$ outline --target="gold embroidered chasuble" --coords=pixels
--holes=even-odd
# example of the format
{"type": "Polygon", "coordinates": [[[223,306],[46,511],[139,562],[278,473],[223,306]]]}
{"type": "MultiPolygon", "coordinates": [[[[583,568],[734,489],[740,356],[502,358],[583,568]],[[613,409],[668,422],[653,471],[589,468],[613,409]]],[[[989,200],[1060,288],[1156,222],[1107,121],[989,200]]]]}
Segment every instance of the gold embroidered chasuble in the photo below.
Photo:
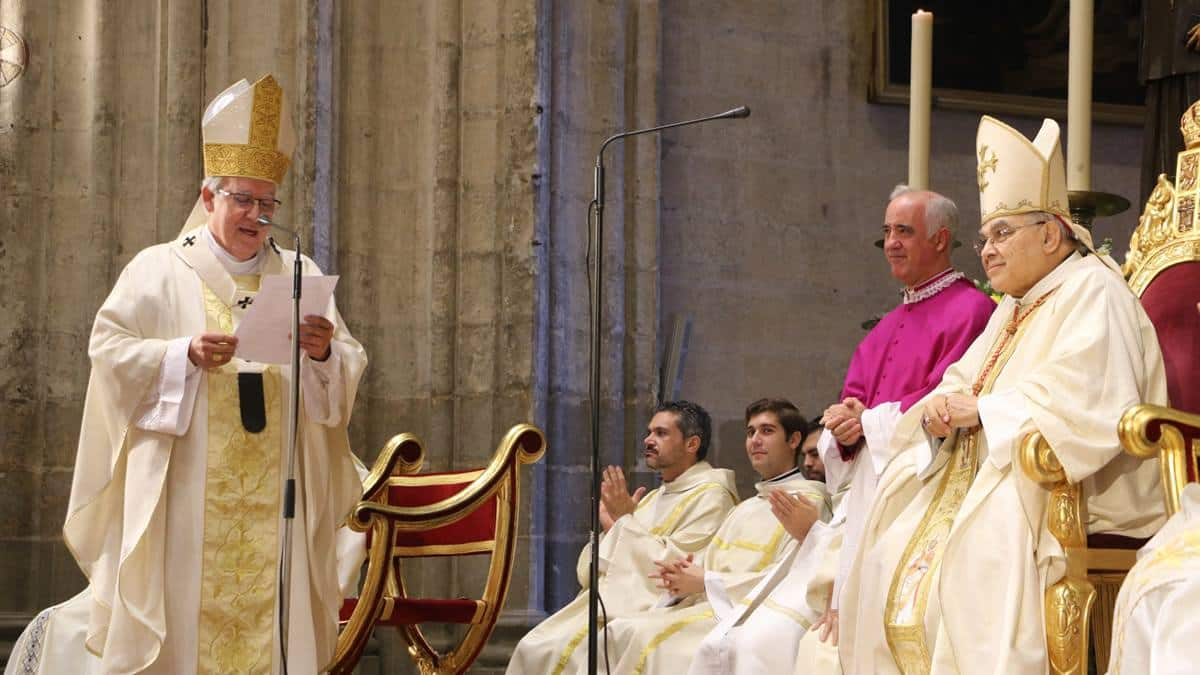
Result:
{"type": "MultiPolygon", "coordinates": [[[[977,473],[980,458],[978,445],[979,427],[958,430],[947,444],[953,446],[937,490],[930,505],[901,557],[892,579],[885,610],[885,627],[888,643],[897,664],[905,675],[916,675],[929,672],[931,665],[926,633],[930,592],[938,572],[951,526],[977,473]]],[[[1029,319],[1055,293],[1053,288],[1026,308],[1018,306],[993,346],[972,390],[973,396],[990,393],[997,377],[1015,350],[1029,319]]]]}
{"type": "MultiPolygon", "coordinates": [[[[249,672],[271,672],[279,667],[274,626],[274,587],[279,525],[280,439],[269,429],[261,434],[277,465],[258,461],[267,456],[237,440],[237,406],[226,401],[236,376],[233,367],[197,374],[200,384],[179,435],[141,429],[138,421],[147,396],[153,396],[166,369],[164,358],[172,341],[211,330],[207,291],[235,316],[241,311],[237,284],[205,246],[198,230],[190,230],[171,242],[144,249],[130,262],[97,315],[89,348],[92,369],[64,538],[90,583],[79,599],[84,625],[55,632],[81,636],[101,672],[141,672],[154,675],[187,672],[230,672],[229,661],[204,660],[201,642],[212,641],[221,658],[243,659],[236,652],[254,653],[249,672]],[[225,621],[235,614],[219,607],[231,592],[230,578],[248,589],[235,624],[225,621]],[[255,497],[236,506],[222,495],[209,505],[208,497],[229,486],[255,497]],[[261,635],[231,651],[228,633],[252,630],[261,635]],[[262,560],[266,573],[248,571],[254,558],[262,560]],[[261,508],[253,526],[237,522],[261,508]],[[274,484],[263,491],[249,489],[255,481],[274,484]],[[231,418],[216,412],[228,406],[231,418]],[[269,592],[269,609],[260,601],[269,592]]],[[[362,489],[345,431],[366,357],[331,303],[325,315],[336,325],[331,357],[318,383],[302,376],[301,447],[297,460],[297,515],[293,542],[292,613],[289,661],[293,672],[317,671],[332,658],[342,593],[339,581],[337,531],[362,489]]],[[[270,369],[264,379],[268,417],[282,415],[289,405],[288,367],[270,369]]],[[[263,274],[282,274],[289,270],[294,254],[263,246],[263,274]]],[[[311,261],[303,261],[307,274],[321,273],[311,261]]]]}
{"type": "MultiPolygon", "coordinates": [[[[651,609],[658,599],[660,591],[646,575],[655,569],[653,561],[702,552],[736,502],[736,486],[732,471],[715,468],[701,460],[673,481],[648,492],[640,501],[634,513],[620,519],[600,540],[601,575],[599,589],[608,621],[651,609]]],[[[511,675],[534,673],[573,673],[587,662],[588,595],[585,589],[574,599],[526,634],[515,649],[505,672],[511,675]]],[[[586,584],[590,553],[586,545],[578,558],[577,571],[582,586],[586,584]]]]}
{"type": "Polygon", "coordinates": [[[898,422],[893,439],[895,456],[884,470],[847,581],[840,612],[838,653],[844,672],[894,674],[909,672],[1044,675],[1046,665],[1042,594],[1066,569],[1062,550],[1046,526],[1047,492],[1024,475],[1014,460],[1022,438],[1037,429],[1055,449],[1070,480],[1080,483],[1089,509],[1088,531],[1147,536],[1163,522],[1157,461],[1140,461],[1122,453],[1115,429],[1122,412],[1134,403],[1166,401],[1165,376],[1153,327],[1123,280],[1094,257],[1074,254],[1041,280],[1022,299],[1004,298],[984,331],[928,397],[973,391],[1015,313],[1048,296],[1027,321],[1002,368],[995,369],[991,390],[980,389],[978,402],[981,426],[963,452],[955,450],[960,438],[934,444],[921,428],[924,400],[913,406],[898,422]]]}
{"type": "MultiPolygon", "coordinates": [[[[198,630],[198,673],[269,673],[271,669],[277,588],[281,472],[279,459],[282,452],[282,413],[279,371],[275,366],[253,368],[262,376],[266,427],[255,434],[242,425],[238,384],[238,368],[252,365],[236,360],[208,373],[207,385],[209,403],[201,597],[198,630]]],[[[258,275],[235,276],[240,304],[227,305],[205,285],[204,289],[207,329],[232,335],[236,328],[235,316],[244,313],[257,293],[260,279],[258,275]]]]}

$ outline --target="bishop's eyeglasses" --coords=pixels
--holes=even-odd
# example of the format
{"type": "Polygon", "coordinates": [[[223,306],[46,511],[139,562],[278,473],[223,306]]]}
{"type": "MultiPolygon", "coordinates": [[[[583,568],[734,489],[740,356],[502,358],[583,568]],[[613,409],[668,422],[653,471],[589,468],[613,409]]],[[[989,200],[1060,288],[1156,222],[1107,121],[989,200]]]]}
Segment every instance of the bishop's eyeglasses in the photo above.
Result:
{"type": "Polygon", "coordinates": [[[250,194],[237,192],[231,192],[221,188],[217,188],[216,193],[229,198],[242,210],[249,210],[256,202],[258,206],[260,213],[269,215],[274,213],[277,207],[281,205],[281,201],[273,198],[257,198],[250,194]]]}
{"type": "Polygon", "coordinates": [[[1012,237],[1018,230],[1029,227],[1043,225],[1050,221],[1043,220],[1017,225],[1009,225],[1005,224],[998,227],[989,235],[981,235],[973,244],[973,248],[978,255],[982,255],[982,252],[990,240],[993,245],[997,246],[1012,237]]]}

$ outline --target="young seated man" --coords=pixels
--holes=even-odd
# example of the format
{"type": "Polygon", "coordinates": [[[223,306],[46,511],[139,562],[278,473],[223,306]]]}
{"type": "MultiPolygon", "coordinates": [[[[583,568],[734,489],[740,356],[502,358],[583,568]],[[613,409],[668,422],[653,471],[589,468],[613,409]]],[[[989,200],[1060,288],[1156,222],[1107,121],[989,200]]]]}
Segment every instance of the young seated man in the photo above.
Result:
{"type": "Polygon", "coordinates": [[[746,407],[746,452],[760,480],[755,486],[756,494],[732,510],[701,555],[672,556],[655,563],[655,570],[649,575],[665,591],[654,609],[611,621],[601,637],[601,651],[606,649],[612,673],[684,672],[701,640],[724,617],[735,612],[744,596],[775,563],[790,556],[816,521],[829,518],[827,494],[821,482],[806,479],[800,466],[800,448],[809,426],[795,406],[784,399],[760,399],[746,407]]]}
{"type": "MultiPolygon", "coordinates": [[[[704,548],[737,500],[733,471],[714,468],[705,461],[711,438],[711,418],[701,406],[683,400],[659,404],[649,424],[642,448],[647,466],[658,472],[664,484],[648,493],[641,487],[630,495],[623,472],[617,466],[605,468],[602,486],[599,591],[607,619],[634,614],[653,608],[660,592],[647,574],[654,569],[654,561],[688,556],[704,548]]],[[[577,562],[577,576],[584,589],[574,600],[531,630],[516,646],[506,672],[511,675],[573,671],[587,664],[588,592],[590,548],[585,546],[577,562]]]]}

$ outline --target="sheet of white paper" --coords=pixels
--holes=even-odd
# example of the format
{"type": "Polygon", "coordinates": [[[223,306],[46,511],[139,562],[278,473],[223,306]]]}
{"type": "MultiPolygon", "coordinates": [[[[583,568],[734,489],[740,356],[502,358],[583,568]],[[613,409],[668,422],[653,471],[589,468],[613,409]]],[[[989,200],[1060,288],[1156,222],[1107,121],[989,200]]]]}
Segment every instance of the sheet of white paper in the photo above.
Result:
{"type": "MultiPolygon", "coordinates": [[[[264,275],[261,279],[260,290],[235,332],[238,341],[236,356],[249,361],[274,364],[291,364],[292,297],[293,277],[289,275],[264,275]]],[[[324,315],[339,277],[335,275],[323,276],[302,276],[300,317],[301,323],[305,315],[324,315]]]]}

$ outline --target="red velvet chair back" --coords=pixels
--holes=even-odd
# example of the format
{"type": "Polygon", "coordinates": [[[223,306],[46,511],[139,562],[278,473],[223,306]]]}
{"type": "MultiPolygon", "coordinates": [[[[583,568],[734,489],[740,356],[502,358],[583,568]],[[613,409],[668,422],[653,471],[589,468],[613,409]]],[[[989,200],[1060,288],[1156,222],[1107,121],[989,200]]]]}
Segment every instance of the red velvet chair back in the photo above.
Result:
{"type": "MultiPolygon", "coordinates": [[[[395,531],[393,555],[401,558],[412,557],[452,556],[491,553],[496,547],[497,513],[497,496],[493,495],[460,519],[447,525],[419,531],[395,531]]],[[[388,486],[388,504],[400,507],[425,507],[454,496],[470,486],[482,474],[482,470],[434,473],[392,478],[388,486]]]]}
{"type": "MultiPolygon", "coordinates": [[[[1196,308],[1200,298],[1200,261],[1188,261],[1173,265],[1159,272],[1143,291],[1141,298],[1143,306],[1155,327],[1165,362],[1170,408],[1200,415],[1200,311],[1196,308]]],[[[1187,463],[1189,481],[1197,481],[1195,457],[1187,463]]]]}

